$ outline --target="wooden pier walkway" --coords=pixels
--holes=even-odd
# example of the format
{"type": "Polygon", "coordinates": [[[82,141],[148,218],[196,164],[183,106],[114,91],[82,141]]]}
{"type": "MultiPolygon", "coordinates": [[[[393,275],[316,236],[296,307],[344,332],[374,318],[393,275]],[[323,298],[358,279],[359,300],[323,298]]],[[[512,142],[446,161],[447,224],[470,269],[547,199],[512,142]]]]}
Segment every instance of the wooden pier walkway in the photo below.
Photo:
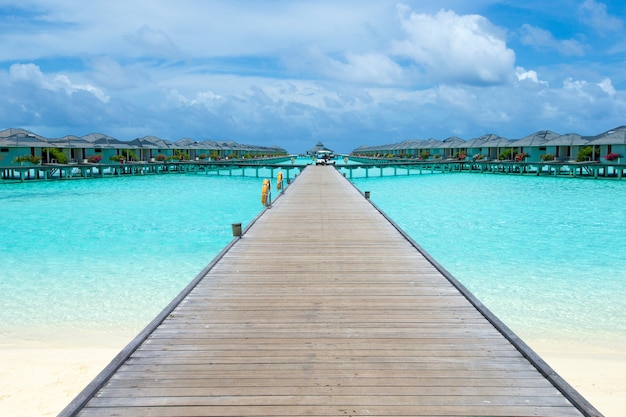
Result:
{"type": "Polygon", "coordinates": [[[312,166],[303,171],[281,197],[246,230],[242,238],[234,240],[159,317],[122,352],[60,415],[63,416],[528,416],[572,417],[601,415],[533,353],[447,273],[421,251],[332,167],[312,166]]]}

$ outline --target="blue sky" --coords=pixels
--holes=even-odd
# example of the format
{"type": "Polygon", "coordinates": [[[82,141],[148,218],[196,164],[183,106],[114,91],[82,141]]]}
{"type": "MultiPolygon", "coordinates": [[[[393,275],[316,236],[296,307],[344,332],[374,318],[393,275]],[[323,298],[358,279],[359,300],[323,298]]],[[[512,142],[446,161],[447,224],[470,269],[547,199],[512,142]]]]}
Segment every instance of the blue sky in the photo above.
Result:
{"type": "Polygon", "coordinates": [[[23,128],[48,137],[104,133],[126,141],[149,134],[173,141],[186,137],[198,140],[232,140],[242,143],[281,146],[291,152],[303,152],[319,141],[339,152],[347,152],[359,146],[393,143],[408,139],[460,137],[467,140],[492,132],[515,140],[544,128],[559,133],[597,134],[626,123],[626,3],[619,1],[581,0],[526,1],[465,0],[413,1],[361,0],[208,0],[103,0],[0,0],[0,128],[23,128]]]}

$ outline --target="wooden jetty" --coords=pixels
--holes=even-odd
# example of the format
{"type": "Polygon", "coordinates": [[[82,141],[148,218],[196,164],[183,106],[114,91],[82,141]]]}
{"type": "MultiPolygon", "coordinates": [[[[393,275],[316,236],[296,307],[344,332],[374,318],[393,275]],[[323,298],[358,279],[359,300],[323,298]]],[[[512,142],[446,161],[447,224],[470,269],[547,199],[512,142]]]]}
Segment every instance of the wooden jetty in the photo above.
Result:
{"type": "MultiPolygon", "coordinates": [[[[283,157],[249,160],[137,162],[115,163],[50,164],[15,166],[0,166],[0,180],[8,181],[53,180],[88,179],[109,177],[172,174],[195,174],[260,177],[259,170],[265,168],[273,172],[280,169],[284,171],[286,178],[290,179],[292,170],[297,174],[313,162],[292,159],[291,164],[287,163],[291,158],[283,157]]],[[[351,157],[349,162],[337,163],[336,167],[350,179],[360,177],[450,173],[480,173],[545,176],[565,178],[611,179],[622,180],[626,175],[626,164],[615,163],[579,162],[539,162],[432,160],[426,161],[365,158],[357,158],[351,157]]]]}
{"type": "Polygon", "coordinates": [[[63,416],[357,416],[538,416],[565,417],[601,415],[463,287],[390,221],[335,169],[328,166],[307,167],[283,194],[219,254],[174,301],[59,415],[63,416]]]}
{"type": "Polygon", "coordinates": [[[626,164],[614,163],[581,162],[569,161],[556,161],[538,162],[483,160],[476,161],[458,160],[432,160],[428,161],[400,160],[391,160],[367,158],[350,158],[354,162],[348,165],[341,165],[337,167],[346,172],[349,179],[358,175],[366,177],[377,176],[424,174],[466,172],[464,173],[473,173],[510,174],[524,175],[598,179],[613,179],[622,180],[626,175],[626,164]]]}
{"type": "Polygon", "coordinates": [[[180,173],[181,174],[197,173],[234,176],[238,172],[243,176],[248,175],[259,177],[259,169],[268,168],[272,171],[279,168],[285,170],[288,179],[290,171],[296,169],[300,171],[305,168],[307,164],[280,164],[289,160],[288,156],[280,158],[261,158],[253,160],[235,160],[213,161],[208,160],[190,161],[176,161],[108,163],[84,163],[58,164],[54,163],[35,165],[30,164],[10,166],[0,166],[0,180],[15,181],[22,182],[32,180],[55,180],[88,179],[110,177],[151,175],[180,173]]]}

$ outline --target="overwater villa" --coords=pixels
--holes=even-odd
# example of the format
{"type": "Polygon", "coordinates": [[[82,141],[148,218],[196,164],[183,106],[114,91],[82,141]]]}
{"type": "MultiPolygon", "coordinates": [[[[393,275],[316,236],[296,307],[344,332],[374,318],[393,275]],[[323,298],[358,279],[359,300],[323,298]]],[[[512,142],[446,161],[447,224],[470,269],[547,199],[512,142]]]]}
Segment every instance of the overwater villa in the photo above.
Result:
{"type": "Polygon", "coordinates": [[[403,158],[422,160],[444,159],[467,160],[507,160],[529,162],[551,161],[564,162],[574,161],[585,162],[600,162],[615,163],[626,154],[626,126],[622,126],[594,136],[583,136],[573,133],[561,135],[550,131],[540,131],[519,139],[509,139],[493,134],[489,134],[469,140],[453,137],[443,140],[430,139],[422,140],[408,140],[394,144],[371,146],[362,146],[353,150],[351,155],[363,157],[390,158],[390,159],[403,158]]]}
{"type": "Polygon", "coordinates": [[[331,154],[329,155],[333,155],[335,153],[330,149],[328,148],[320,141],[312,148],[307,151],[306,154],[312,156],[314,156],[318,154],[318,152],[325,152],[331,154]]]}
{"type": "Polygon", "coordinates": [[[23,129],[7,129],[0,132],[0,166],[19,165],[23,162],[40,163],[68,163],[121,161],[150,162],[169,159],[185,160],[208,159],[254,158],[271,156],[286,155],[286,150],[276,146],[264,146],[240,144],[232,141],[222,142],[207,140],[201,142],[186,138],[173,142],[152,136],[147,136],[128,141],[124,141],[99,133],[92,133],[81,137],[70,135],[57,139],[44,137],[23,129]]]}

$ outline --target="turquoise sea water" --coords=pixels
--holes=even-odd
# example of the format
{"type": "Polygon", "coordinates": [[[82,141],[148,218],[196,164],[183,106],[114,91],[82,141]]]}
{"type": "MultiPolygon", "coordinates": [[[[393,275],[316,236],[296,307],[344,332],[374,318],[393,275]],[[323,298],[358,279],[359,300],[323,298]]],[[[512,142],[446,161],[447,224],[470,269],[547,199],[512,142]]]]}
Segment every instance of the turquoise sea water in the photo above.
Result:
{"type": "Polygon", "coordinates": [[[21,334],[25,328],[36,334],[37,329],[83,329],[93,326],[97,330],[114,330],[120,328],[139,330],[157,314],[232,238],[231,223],[241,222],[244,226],[260,212],[260,179],[195,175],[162,175],[158,176],[9,184],[0,184],[0,232],[2,237],[0,293],[0,333],[8,336],[21,334]]]}
{"type": "MultiPolygon", "coordinates": [[[[158,176],[9,184],[0,184],[0,234],[3,244],[0,253],[0,336],[19,338],[42,331],[122,330],[137,333],[232,239],[231,222],[242,222],[245,227],[260,211],[261,178],[194,175],[164,175],[158,176]]],[[[371,191],[372,200],[521,336],[544,339],[587,340],[609,346],[622,346],[626,340],[626,213],[626,182],[468,174],[429,174],[406,177],[362,178],[353,180],[360,189],[371,191]]]]}
{"type": "Polygon", "coordinates": [[[380,207],[419,244],[467,287],[502,320],[524,338],[581,341],[623,348],[626,340],[626,182],[478,174],[435,174],[353,180],[360,189],[370,191],[372,201],[380,207]]]}

